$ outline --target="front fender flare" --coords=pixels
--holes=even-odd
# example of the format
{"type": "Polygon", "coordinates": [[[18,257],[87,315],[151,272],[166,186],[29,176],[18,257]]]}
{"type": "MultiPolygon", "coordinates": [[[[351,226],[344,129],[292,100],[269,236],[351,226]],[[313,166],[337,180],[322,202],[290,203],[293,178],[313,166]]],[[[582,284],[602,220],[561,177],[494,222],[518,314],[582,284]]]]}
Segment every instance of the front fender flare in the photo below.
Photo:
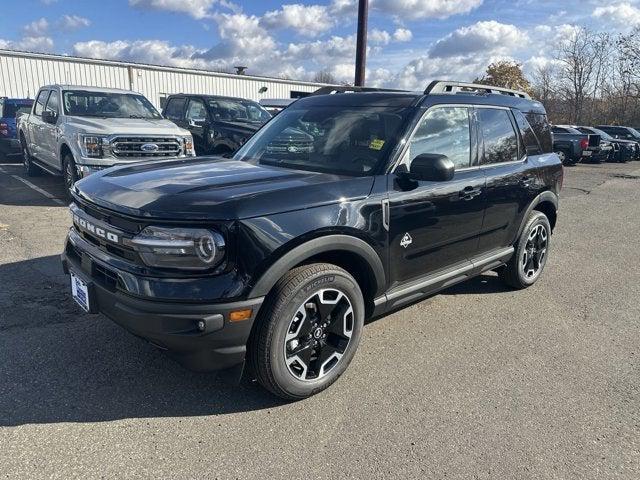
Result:
{"type": "Polygon", "coordinates": [[[367,263],[373,274],[378,292],[383,290],[386,279],[383,263],[378,255],[370,245],[359,238],[346,235],[327,235],[313,239],[294,248],[275,261],[260,277],[251,290],[249,298],[266,296],[280,278],[297,265],[314,256],[324,253],[339,251],[349,252],[357,255],[367,263]]]}

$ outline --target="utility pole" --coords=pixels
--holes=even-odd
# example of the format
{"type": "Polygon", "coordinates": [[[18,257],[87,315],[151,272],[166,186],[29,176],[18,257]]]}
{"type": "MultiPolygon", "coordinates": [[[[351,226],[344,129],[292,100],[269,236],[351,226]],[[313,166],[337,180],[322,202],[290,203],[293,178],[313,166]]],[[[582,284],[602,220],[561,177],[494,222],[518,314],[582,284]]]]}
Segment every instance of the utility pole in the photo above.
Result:
{"type": "Polygon", "coordinates": [[[364,86],[365,82],[366,59],[367,37],[368,11],[368,0],[359,0],[358,15],[357,43],[356,48],[355,81],[355,86],[364,86]]]}

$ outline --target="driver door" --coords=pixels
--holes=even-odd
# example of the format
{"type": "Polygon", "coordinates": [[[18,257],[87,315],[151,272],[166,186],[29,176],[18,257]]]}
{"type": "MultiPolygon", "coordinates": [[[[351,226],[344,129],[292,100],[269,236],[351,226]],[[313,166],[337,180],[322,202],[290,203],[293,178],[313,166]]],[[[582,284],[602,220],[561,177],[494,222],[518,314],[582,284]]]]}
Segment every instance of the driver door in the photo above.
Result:
{"type": "Polygon", "coordinates": [[[207,126],[209,122],[207,110],[203,100],[196,98],[191,98],[189,101],[185,117],[186,123],[185,127],[190,131],[193,137],[196,153],[198,155],[202,155],[208,153],[206,134],[208,130],[207,126]]]}
{"type": "Polygon", "coordinates": [[[484,171],[477,167],[477,146],[474,108],[466,106],[436,106],[430,108],[424,115],[410,140],[401,165],[390,175],[389,196],[389,270],[392,289],[408,282],[417,281],[434,273],[458,266],[468,265],[470,260],[477,252],[484,214],[486,181],[484,171]],[[408,180],[404,172],[410,171],[411,162],[418,154],[445,154],[455,165],[454,177],[447,181],[408,180]]]}

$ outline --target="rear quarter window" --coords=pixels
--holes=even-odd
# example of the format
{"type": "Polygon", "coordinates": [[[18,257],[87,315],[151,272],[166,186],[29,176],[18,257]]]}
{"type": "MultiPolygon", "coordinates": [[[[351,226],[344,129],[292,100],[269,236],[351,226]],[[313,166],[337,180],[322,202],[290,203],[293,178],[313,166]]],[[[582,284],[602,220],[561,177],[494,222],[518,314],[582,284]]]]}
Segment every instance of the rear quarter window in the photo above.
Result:
{"type": "Polygon", "coordinates": [[[527,155],[538,155],[542,153],[542,149],[535,133],[532,127],[527,120],[523,113],[517,110],[512,110],[526,150],[527,155]]]}
{"type": "Polygon", "coordinates": [[[553,150],[552,146],[553,142],[551,134],[551,129],[546,115],[544,114],[531,112],[526,114],[525,116],[528,122],[531,126],[536,136],[542,150],[542,153],[551,153],[553,150]]]}

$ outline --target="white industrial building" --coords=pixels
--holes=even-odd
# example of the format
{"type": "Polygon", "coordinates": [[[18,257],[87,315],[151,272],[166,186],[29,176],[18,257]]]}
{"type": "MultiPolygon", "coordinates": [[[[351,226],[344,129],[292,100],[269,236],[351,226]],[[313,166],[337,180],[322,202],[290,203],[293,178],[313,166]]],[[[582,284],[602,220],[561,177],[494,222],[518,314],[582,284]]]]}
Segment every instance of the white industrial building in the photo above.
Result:
{"type": "Polygon", "coordinates": [[[316,90],[325,84],[255,76],[221,73],[202,70],[83,58],[60,55],[21,52],[0,49],[0,96],[16,98],[33,98],[42,85],[55,84],[66,84],[126,89],[142,93],[158,108],[162,108],[164,97],[174,93],[199,93],[240,97],[258,101],[263,98],[297,98],[316,90]]]}

